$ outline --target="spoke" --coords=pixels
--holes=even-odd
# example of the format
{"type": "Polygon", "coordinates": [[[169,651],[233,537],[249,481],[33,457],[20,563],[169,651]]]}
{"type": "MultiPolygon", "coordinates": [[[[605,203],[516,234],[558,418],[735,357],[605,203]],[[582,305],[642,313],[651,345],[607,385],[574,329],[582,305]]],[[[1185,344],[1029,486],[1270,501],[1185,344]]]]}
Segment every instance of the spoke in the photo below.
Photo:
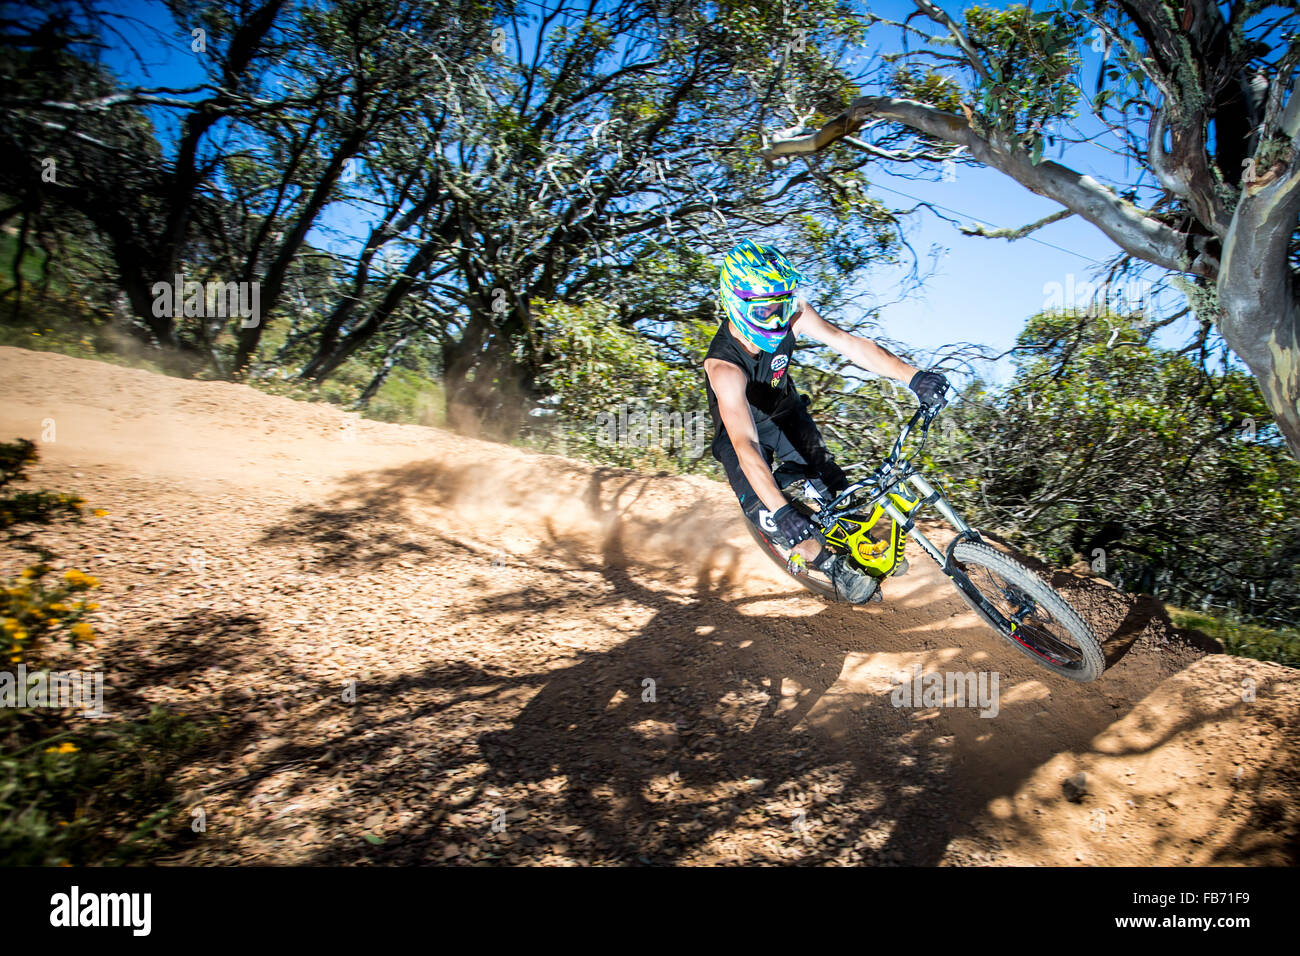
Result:
{"type": "Polygon", "coordinates": [[[1064,641],[1049,629],[1054,622],[1031,597],[1009,582],[1004,581],[989,568],[978,566],[987,582],[985,587],[983,581],[978,585],[1003,616],[1017,625],[1011,636],[1042,655],[1070,662],[1079,662],[1083,656],[1079,649],[1071,643],[1064,641]]]}
{"type": "Polygon", "coordinates": [[[1082,659],[1082,654],[1075,646],[1062,642],[1051,633],[1031,624],[1017,627],[1017,635],[1027,631],[1038,636],[1035,642],[1041,648],[1059,658],[1074,662],[1082,659]]]}

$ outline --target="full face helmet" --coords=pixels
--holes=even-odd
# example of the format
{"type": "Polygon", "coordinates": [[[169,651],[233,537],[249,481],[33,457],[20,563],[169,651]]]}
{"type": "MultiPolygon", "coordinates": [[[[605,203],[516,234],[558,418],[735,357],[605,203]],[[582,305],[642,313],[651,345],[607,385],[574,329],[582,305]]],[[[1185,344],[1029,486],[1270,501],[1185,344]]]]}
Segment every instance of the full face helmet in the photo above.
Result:
{"type": "Polygon", "coordinates": [[[786,334],[796,309],[796,288],[808,281],[806,276],[798,271],[781,252],[774,247],[761,245],[747,239],[733,247],[724,258],[720,273],[719,294],[724,309],[744,338],[763,351],[774,352],[786,334]]]}

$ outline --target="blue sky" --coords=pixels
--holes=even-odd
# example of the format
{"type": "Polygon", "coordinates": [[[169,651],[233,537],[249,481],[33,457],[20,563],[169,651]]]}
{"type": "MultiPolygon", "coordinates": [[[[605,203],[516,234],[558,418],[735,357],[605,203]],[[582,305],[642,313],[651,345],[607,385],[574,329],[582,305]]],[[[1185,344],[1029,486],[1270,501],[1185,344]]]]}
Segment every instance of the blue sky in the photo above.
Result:
{"type": "MultiPolygon", "coordinates": [[[[922,351],[956,342],[976,342],[1001,351],[1009,348],[1027,317],[1043,308],[1045,283],[1084,280],[1117,249],[1097,228],[1075,217],[1047,226],[1029,238],[1014,242],[965,236],[953,225],[922,209],[909,218],[905,231],[914,249],[927,262],[932,250],[941,250],[935,275],[905,302],[894,302],[901,272],[880,268],[864,273],[863,286],[882,304],[881,330],[886,337],[922,351]]],[[[951,218],[999,227],[1025,225],[1061,208],[996,171],[973,166],[958,166],[954,181],[923,181],[890,175],[882,165],[874,164],[867,169],[879,198],[895,208],[909,208],[919,199],[944,207],[951,218]]],[[[204,77],[184,31],[177,28],[161,3],[150,0],[126,0],[116,7],[119,28],[131,39],[136,52],[116,43],[105,56],[106,62],[128,80],[179,87],[200,83],[204,77]]],[[[1120,159],[1097,146],[1069,146],[1059,161],[1100,178],[1126,179],[1120,159]]],[[[869,5],[876,14],[902,20],[915,7],[907,0],[876,0],[869,5]]],[[[326,221],[328,229],[349,232],[360,222],[341,208],[334,208],[326,221]]],[[[865,52],[883,52],[896,47],[887,30],[872,29],[865,52]]],[[[341,237],[316,231],[311,241],[338,248],[341,237]]],[[[1086,77],[1094,76],[1099,55],[1085,46],[1086,77]]],[[[947,1],[940,5],[954,16],[970,4],[947,1]]],[[[1010,366],[1005,362],[985,373],[1001,380],[1010,366]]],[[[1186,330],[1177,328],[1166,331],[1165,340],[1177,340],[1186,330]]],[[[1158,303],[1167,308],[1179,308],[1176,295],[1158,303]]],[[[1082,126],[1090,134],[1101,134],[1099,128],[1082,126]]],[[[1055,148],[1048,150],[1048,158],[1058,158],[1055,148]]]]}
{"type": "MultiPolygon", "coordinates": [[[[1099,265],[1115,255],[1118,249],[1098,228],[1077,217],[1070,217],[1014,242],[963,235],[956,226],[922,209],[912,216],[906,231],[913,248],[924,258],[934,245],[943,249],[935,274],[915,296],[882,309],[881,322],[885,336],[918,349],[936,349],[954,342],[978,342],[1002,351],[1010,347],[1028,317],[1043,308],[1046,283],[1081,283],[1093,277],[1099,265]]],[[[985,167],[958,165],[953,181],[919,181],[890,175],[880,166],[870,174],[879,198],[899,208],[910,208],[915,202],[891,190],[946,208],[943,214],[960,222],[998,227],[1020,227],[1060,210],[1060,205],[1036,194],[999,172],[985,167]]],[[[1053,146],[1045,156],[1102,180],[1130,181],[1121,159],[1103,147],[1110,135],[1086,115],[1079,118],[1079,129],[1102,145],[1068,145],[1062,154],[1053,146]]],[[[916,8],[909,0],[876,0],[869,5],[876,14],[899,21],[916,8]]],[[[883,302],[891,300],[890,280],[898,281],[898,272],[876,271],[868,282],[883,302]]],[[[1102,56],[1085,43],[1082,50],[1085,78],[1095,77],[1102,56]]],[[[1175,312],[1184,305],[1183,296],[1169,291],[1156,301],[1157,308],[1175,312]]],[[[1162,332],[1162,342],[1180,341],[1190,327],[1182,323],[1162,332]]],[[[975,4],[943,0],[938,4],[956,19],[962,10],[975,4]]],[[[1011,368],[1005,360],[990,374],[1003,379],[1011,368]]]]}

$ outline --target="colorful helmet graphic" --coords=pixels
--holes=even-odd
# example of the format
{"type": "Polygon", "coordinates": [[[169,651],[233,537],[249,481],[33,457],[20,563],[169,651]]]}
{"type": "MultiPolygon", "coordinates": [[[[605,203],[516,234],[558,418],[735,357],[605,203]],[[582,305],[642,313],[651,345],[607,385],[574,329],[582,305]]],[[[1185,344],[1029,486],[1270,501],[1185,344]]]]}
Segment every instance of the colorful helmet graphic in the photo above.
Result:
{"type": "Polygon", "coordinates": [[[751,240],[744,240],[729,251],[724,258],[720,273],[719,294],[724,309],[746,340],[766,352],[774,352],[786,334],[796,306],[795,292],[799,285],[808,281],[776,247],[760,245],[751,240]]]}

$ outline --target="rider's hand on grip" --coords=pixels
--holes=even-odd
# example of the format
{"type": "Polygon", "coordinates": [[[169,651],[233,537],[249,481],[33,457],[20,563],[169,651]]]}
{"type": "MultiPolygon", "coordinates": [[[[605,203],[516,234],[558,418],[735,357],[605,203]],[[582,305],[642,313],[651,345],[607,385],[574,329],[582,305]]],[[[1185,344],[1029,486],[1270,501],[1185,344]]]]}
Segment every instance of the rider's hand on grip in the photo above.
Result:
{"type": "Polygon", "coordinates": [[[788,503],[773,513],[772,519],[780,535],[785,538],[784,547],[792,548],[804,541],[814,537],[815,528],[810,520],[788,503]]]}
{"type": "Polygon", "coordinates": [[[916,393],[922,405],[936,411],[946,403],[945,395],[950,386],[945,376],[938,372],[931,370],[923,370],[917,372],[909,384],[910,389],[916,393]]]}

